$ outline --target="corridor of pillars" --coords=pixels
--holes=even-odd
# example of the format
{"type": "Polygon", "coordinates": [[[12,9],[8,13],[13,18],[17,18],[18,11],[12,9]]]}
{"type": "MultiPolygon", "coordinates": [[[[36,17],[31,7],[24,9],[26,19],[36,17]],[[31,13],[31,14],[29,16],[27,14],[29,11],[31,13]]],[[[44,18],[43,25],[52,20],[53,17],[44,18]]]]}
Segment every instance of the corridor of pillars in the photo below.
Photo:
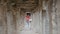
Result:
{"type": "Polygon", "coordinates": [[[30,27],[30,29],[26,23],[25,19],[26,13],[25,12],[20,9],[22,8],[17,7],[16,9],[12,9],[11,5],[10,7],[5,5],[5,4],[0,5],[0,34],[57,34],[58,33],[59,34],[59,32],[56,31],[60,30],[59,27],[58,29],[59,24],[58,25],[56,24],[60,22],[57,22],[57,20],[60,20],[56,17],[59,16],[57,11],[56,13],[56,6],[55,2],[57,2],[55,0],[51,1],[53,0],[45,1],[43,1],[39,0],[39,6],[37,7],[38,8],[33,11],[35,12],[31,11],[31,18],[32,20],[30,24],[29,23],[30,27]]]}

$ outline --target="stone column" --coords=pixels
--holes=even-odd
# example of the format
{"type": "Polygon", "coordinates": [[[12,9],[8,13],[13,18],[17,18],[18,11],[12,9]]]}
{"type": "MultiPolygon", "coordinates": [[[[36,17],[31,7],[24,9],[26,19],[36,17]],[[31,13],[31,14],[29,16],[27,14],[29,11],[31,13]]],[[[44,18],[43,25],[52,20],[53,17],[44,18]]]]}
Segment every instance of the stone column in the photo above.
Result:
{"type": "Polygon", "coordinates": [[[1,4],[0,7],[0,34],[4,34],[4,28],[3,23],[4,19],[3,21],[4,16],[3,15],[3,10],[1,4]]]}
{"type": "Polygon", "coordinates": [[[21,23],[21,16],[20,11],[21,13],[20,7],[16,13],[16,20],[17,30],[17,34],[20,34],[21,30],[20,31],[21,27],[20,29],[21,23]]]}
{"type": "Polygon", "coordinates": [[[52,34],[53,30],[52,32],[52,6],[53,0],[49,0],[51,1],[48,1],[48,10],[49,22],[49,34],[52,34]]]}
{"type": "Polygon", "coordinates": [[[7,30],[8,34],[13,34],[14,29],[12,28],[14,28],[12,22],[13,24],[13,16],[11,11],[7,12],[7,30]]]}
{"type": "Polygon", "coordinates": [[[48,7],[46,7],[46,15],[45,26],[45,34],[49,34],[49,18],[48,7]]]}
{"type": "Polygon", "coordinates": [[[60,34],[60,0],[57,0],[57,4],[56,5],[57,11],[56,16],[57,14],[57,30],[58,30],[57,34],[60,34]]]}
{"type": "Polygon", "coordinates": [[[58,25],[57,22],[57,17],[56,19],[57,15],[56,12],[57,8],[56,10],[56,4],[57,0],[53,0],[53,4],[52,9],[53,7],[52,11],[53,9],[52,16],[52,20],[53,30],[53,34],[57,34],[57,28],[58,30],[57,25],[58,25]]]}
{"type": "Polygon", "coordinates": [[[52,3],[51,5],[52,1],[53,0],[49,0],[51,1],[46,2],[46,16],[45,27],[45,34],[52,34],[52,14],[51,16],[52,8],[52,3]]]}
{"type": "Polygon", "coordinates": [[[6,14],[6,6],[2,4],[1,6],[0,4],[0,18],[1,28],[3,29],[0,30],[1,32],[1,34],[7,34],[7,25],[6,14]]]}
{"type": "Polygon", "coordinates": [[[10,9],[12,9],[10,4],[8,2],[7,7],[7,14],[6,12],[7,20],[7,34],[13,34],[14,30],[14,28],[13,17],[12,10],[10,9]]]}
{"type": "Polygon", "coordinates": [[[40,27],[40,34],[43,34],[43,24],[42,20],[43,22],[42,18],[42,14],[43,4],[43,0],[39,0],[39,14],[40,12],[39,17],[40,23],[39,21],[40,27]]]}

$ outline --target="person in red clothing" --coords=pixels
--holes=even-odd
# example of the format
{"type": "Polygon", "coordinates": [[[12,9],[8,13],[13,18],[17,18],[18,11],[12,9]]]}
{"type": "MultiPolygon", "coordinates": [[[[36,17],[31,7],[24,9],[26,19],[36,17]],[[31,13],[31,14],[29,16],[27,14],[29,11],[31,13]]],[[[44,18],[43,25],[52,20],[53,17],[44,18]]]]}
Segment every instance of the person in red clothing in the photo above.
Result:
{"type": "Polygon", "coordinates": [[[27,13],[26,18],[26,22],[29,28],[30,20],[29,22],[30,18],[30,15],[31,17],[30,13],[27,13]]]}

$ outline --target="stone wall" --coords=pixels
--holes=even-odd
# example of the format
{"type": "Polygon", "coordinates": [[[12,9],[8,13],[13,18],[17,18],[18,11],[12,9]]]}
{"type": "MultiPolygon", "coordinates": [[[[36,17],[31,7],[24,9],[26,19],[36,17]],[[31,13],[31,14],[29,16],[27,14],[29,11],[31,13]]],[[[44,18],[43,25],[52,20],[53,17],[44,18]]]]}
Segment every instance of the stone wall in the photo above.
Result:
{"type": "MultiPolygon", "coordinates": [[[[58,34],[60,34],[59,31],[60,31],[60,28],[59,27],[60,27],[60,23],[59,23],[60,21],[59,21],[60,19],[59,18],[60,18],[59,14],[60,15],[60,10],[59,11],[60,7],[59,7],[60,5],[59,5],[59,0],[58,0],[58,2],[57,2],[57,11],[55,16],[55,12],[53,12],[53,10],[51,9],[52,8],[51,2],[50,2],[51,0],[47,2],[47,3],[45,2],[46,4],[45,4],[46,6],[44,6],[44,9],[43,8],[42,6],[43,6],[43,1],[42,0],[39,1],[39,3],[40,4],[39,7],[37,8],[37,10],[34,10],[35,12],[32,12],[32,22],[31,22],[31,27],[35,32],[39,34],[57,34],[57,28],[58,28],[58,34]],[[58,19],[56,20],[55,17],[58,19]],[[45,10],[44,12],[43,10],[45,10]],[[57,21],[57,23],[55,21],[57,21]],[[51,7],[51,8],[50,8],[51,7]],[[57,17],[56,16],[57,16],[57,17]]],[[[21,11],[21,8],[20,7],[12,8],[12,6],[9,5],[8,6],[4,4],[3,5],[0,5],[0,34],[20,34],[22,30],[24,30],[24,25],[25,25],[24,19],[25,19],[25,12],[24,11],[21,11]],[[7,10],[7,9],[9,9],[7,10]]]]}

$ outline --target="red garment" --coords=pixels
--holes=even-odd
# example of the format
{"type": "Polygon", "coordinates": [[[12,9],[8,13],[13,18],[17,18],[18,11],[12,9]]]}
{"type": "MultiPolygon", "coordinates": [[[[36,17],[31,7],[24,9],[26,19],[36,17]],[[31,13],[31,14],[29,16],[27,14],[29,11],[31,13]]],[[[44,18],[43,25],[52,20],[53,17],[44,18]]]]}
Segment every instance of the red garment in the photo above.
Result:
{"type": "Polygon", "coordinates": [[[26,20],[29,21],[30,17],[31,16],[26,16],[26,20]]]}

